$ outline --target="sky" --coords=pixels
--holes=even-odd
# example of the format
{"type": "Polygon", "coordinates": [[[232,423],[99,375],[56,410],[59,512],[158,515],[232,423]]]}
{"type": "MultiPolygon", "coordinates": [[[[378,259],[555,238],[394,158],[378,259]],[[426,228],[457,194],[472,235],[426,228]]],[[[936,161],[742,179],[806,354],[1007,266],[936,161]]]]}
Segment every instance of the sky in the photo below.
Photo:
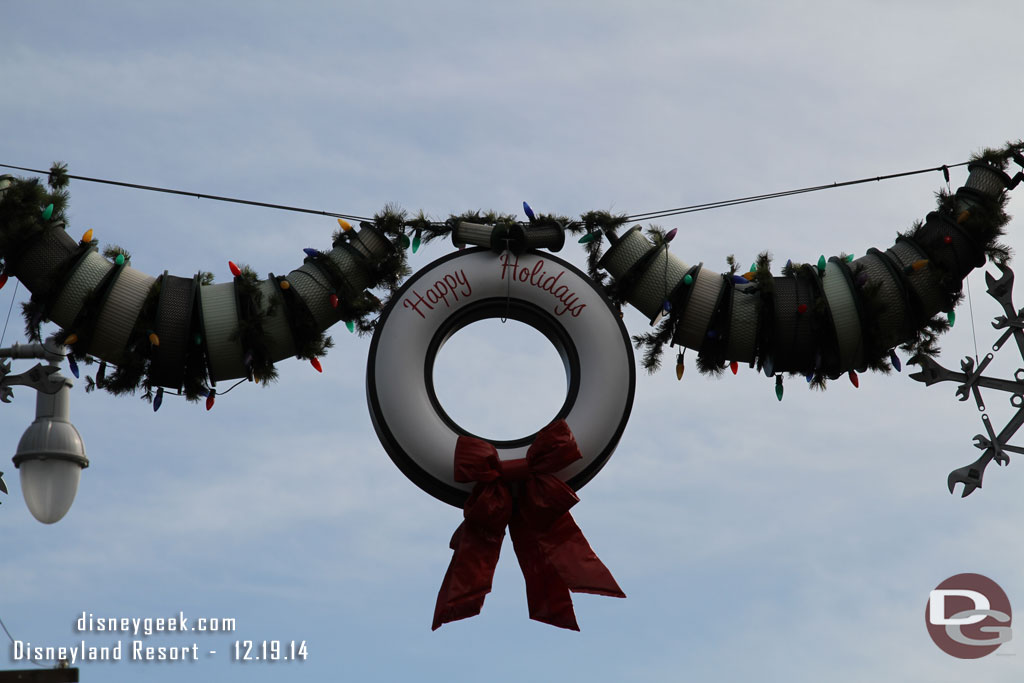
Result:
{"type": "MultiPolygon", "coordinates": [[[[243,383],[210,410],[169,397],[157,414],[140,399],[72,389],[71,410],[91,460],[70,513],[54,526],[38,524],[25,507],[11,454],[34,413],[31,392],[21,388],[0,410],[0,461],[11,495],[0,497],[0,616],[13,638],[36,646],[109,645],[132,635],[76,632],[79,616],[235,618],[234,632],[144,636],[147,647],[190,644],[219,653],[193,662],[81,664],[81,681],[264,680],[641,680],[1020,680],[1024,656],[1016,640],[982,660],[954,660],[929,641],[923,618],[929,591],[951,575],[975,571],[1000,583],[1014,606],[1024,599],[1022,465],[989,469],[984,488],[964,500],[946,491],[946,475],[978,457],[971,438],[984,430],[973,402],[959,403],[950,384],[927,388],[902,374],[861,376],[859,390],[842,378],[820,394],[791,379],[780,403],[772,381],[746,367],[717,380],[697,374],[692,353],[682,382],[668,369],[651,377],[639,368],[632,416],[613,458],[582,491],[573,516],[628,598],[574,597],[580,634],[528,620],[521,574],[507,543],[482,614],[430,632],[431,615],[461,511],[424,494],[394,466],[376,437],[365,402],[368,341],[338,326],[321,375],[299,359],[279,363],[280,381],[266,389],[243,383]],[[306,662],[232,662],[235,641],[306,642],[306,662]]],[[[43,169],[59,159],[75,174],[363,215],[392,203],[439,218],[474,208],[519,213],[524,199],[539,211],[575,215],[594,209],[635,213],[962,162],[979,150],[1022,137],[1019,44],[1006,29],[1024,22],[1024,6],[1014,0],[903,2],[392,2],[5,3],[0,28],[0,163],[43,169]]],[[[152,193],[73,181],[68,230],[131,250],[133,266],[150,274],[210,271],[223,283],[231,260],[279,274],[300,265],[304,247],[328,248],[336,224],[329,218],[152,193]]],[[[683,260],[723,271],[731,253],[744,265],[767,248],[778,264],[890,246],[896,234],[930,211],[945,180],[933,173],[665,219],[659,225],[680,230],[672,248],[683,260]]],[[[541,400],[564,390],[554,352],[536,332],[492,321],[460,331],[442,359],[455,412],[490,432],[546,419],[541,400]]],[[[1000,312],[976,270],[939,360],[949,369],[996,341],[989,321],[1000,312]]],[[[1008,378],[1024,361],[1008,345],[989,372],[1008,378]]],[[[410,259],[417,270],[454,249],[438,240],[410,259]]],[[[986,394],[997,430],[1012,415],[1005,394],[986,394]]],[[[0,293],[0,315],[26,295],[12,280],[0,293]]],[[[1,345],[25,341],[16,305],[1,345]]],[[[648,330],[644,317],[630,308],[624,318],[630,334],[648,330]]],[[[33,668],[7,648],[0,669],[33,668]]],[[[584,252],[570,241],[559,255],[581,266],[584,252]]],[[[1024,248],[1019,219],[1008,226],[1011,247],[1024,248]]],[[[952,188],[966,180],[966,169],[954,168],[952,188]]],[[[1019,188],[1008,212],[1024,213],[1019,188]]]]}

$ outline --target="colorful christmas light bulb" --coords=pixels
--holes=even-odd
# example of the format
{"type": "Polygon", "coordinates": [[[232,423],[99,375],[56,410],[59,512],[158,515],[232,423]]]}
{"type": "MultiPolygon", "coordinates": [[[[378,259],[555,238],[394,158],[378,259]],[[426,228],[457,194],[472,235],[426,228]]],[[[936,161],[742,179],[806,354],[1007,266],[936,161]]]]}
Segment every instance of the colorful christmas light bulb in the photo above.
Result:
{"type": "Polygon", "coordinates": [[[528,203],[525,200],[523,203],[523,208],[524,212],[528,218],[531,222],[536,219],[535,215],[532,209],[528,203]]]}

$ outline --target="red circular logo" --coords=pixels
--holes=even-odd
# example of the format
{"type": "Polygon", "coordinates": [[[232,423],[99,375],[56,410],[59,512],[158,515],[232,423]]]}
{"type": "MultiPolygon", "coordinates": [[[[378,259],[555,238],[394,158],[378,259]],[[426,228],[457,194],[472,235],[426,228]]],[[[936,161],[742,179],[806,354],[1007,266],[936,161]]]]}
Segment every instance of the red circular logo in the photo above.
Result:
{"type": "Polygon", "coordinates": [[[1001,587],[992,580],[980,574],[966,573],[948,578],[931,591],[925,612],[926,625],[930,636],[937,646],[949,655],[964,659],[976,659],[992,653],[1003,643],[1011,639],[1011,609],[1009,599],[1001,587]]]}

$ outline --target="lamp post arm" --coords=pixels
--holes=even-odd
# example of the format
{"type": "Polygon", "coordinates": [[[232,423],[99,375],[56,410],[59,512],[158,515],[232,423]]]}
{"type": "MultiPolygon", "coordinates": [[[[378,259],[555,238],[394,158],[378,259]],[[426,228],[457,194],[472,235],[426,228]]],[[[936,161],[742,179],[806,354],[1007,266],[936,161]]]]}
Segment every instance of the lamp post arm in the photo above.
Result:
{"type": "Polygon", "coordinates": [[[63,348],[51,336],[44,343],[20,344],[0,348],[0,358],[31,358],[44,360],[47,364],[38,363],[28,371],[15,375],[10,375],[11,365],[9,361],[0,361],[0,402],[9,403],[13,395],[11,387],[19,385],[32,388],[43,394],[51,395],[73,385],[71,380],[59,374],[59,363],[64,357],[63,348]]]}
{"type": "Polygon", "coordinates": [[[54,366],[45,366],[40,363],[27,371],[16,375],[5,375],[0,378],[0,387],[8,387],[17,385],[26,386],[45,394],[52,394],[56,393],[66,386],[72,386],[71,380],[59,374],[59,368],[54,366]]]}
{"type": "Polygon", "coordinates": [[[65,356],[62,346],[56,342],[53,337],[48,337],[44,343],[14,344],[10,347],[0,347],[0,358],[31,358],[49,361],[52,364],[58,364],[65,356]]]}

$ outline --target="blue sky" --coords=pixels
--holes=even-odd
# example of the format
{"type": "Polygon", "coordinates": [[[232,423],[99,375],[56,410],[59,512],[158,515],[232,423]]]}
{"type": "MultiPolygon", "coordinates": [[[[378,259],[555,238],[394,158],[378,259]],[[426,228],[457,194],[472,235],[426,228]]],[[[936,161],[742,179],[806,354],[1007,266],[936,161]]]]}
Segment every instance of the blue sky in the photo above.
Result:
{"type": "MultiPolygon", "coordinates": [[[[954,573],[979,572],[999,581],[1013,602],[1024,595],[1020,463],[989,471],[984,489],[964,500],[946,493],[946,474],[977,457],[970,437],[984,429],[973,405],[956,402],[952,386],[927,389],[903,375],[864,375],[858,390],[843,379],[820,395],[791,380],[780,404],[771,381],[744,367],[736,377],[703,378],[690,363],[682,383],[670,371],[638,378],[633,416],[615,455],[583,492],[573,515],[629,598],[575,597],[582,633],[569,633],[527,620],[521,575],[507,545],[482,615],[430,632],[430,618],[460,512],[425,495],[393,466],[374,434],[365,403],[366,340],[339,330],[321,376],[300,360],[280,363],[280,381],[266,390],[245,384],[219,399],[213,411],[171,399],[156,414],[141,400],[73,390],[72,413],[92,460],[70,513],[53,527],[36,523],[23,504],[14,465],[0,460],[11,490],[0,508],[0,616],[15,638],[38,645],[77,645],[74,622],[83,611],[110,617],[235,617],[234,634],[147,638],[152,646],[196,642],[219,653],[194,664],[120,663],[82,666],[82,680],[473,680],[744,680],[1020,680],[1022,660],[1015,640],[981,661],[954,661],[929,642],[922,618],[929,590],[954,573]],[[308,662],[240,664],[227,657],[235,639],[307,641],[308,662]]],[[[8,4],[0,28],[0,162],[39,168],[62,159],[73,173],[368,215],[390,202],[437,217],[476,208],[517,212],[525,199],[537,210],[573,214],[592,209],[639,212],[964,161],[974,151],[1020,137],[1019,47],[1006,29],[1024,21],[1019,2],[952,3],[658,2],[211,3],[160,7],[136,3],[8,4]]],[[[228,259],[282,274],[301,263],[303,247],[327,248],[336,225],[330,219],[73,182],[69,231],[126,247],[141,271],[185,275],[207,269],[226,281],[228,259]]],[[[684,216],[661,224],[680,229],[672,250],[720,271],[729,253],[745,263],[767,248],[778,263],[890,245],[896,233],[927,213],[944,182],[938,173],[684,216]]],[[[509,387],[525,377],[542,392],[564,390],[532,356],[552,353],[543,343],[487,327],[463,331],[465,353],[448,363],[454,382],[498,398],[501,421],[537,419],[515,409],[532,395],[509,387]],[[511,370],[484,374],[488,359],[502,359],[511,370]]],[[[0,435],[9,455],[33,413],[31,393],[16,389],[14,403],[0,407],[0,435]]],[[[996,339],[988,323],[998,312],[978,271],[970,279],[977,342],[982,351],[996,339]]],[[[975,349],[967,304],[942,344],[947,368],[975,349]]],[[[412,258],[418,268],[452,249],[439,241],[412,258]]],[[[1002,395],[987,396],[997,427],[1010,416],[1002,395]]],[[[1019,367],[1008,346],[993,367],[1000,377],[1019,367]]],[[[19,341],[22,324],[14,315],[3,343],[19,341]]],[[[642,315],[626,312],[630,333],[647,329],[642,315]]],[[[12,303],[11,282],[0,294],[0,314],[12,303]]],[[[570,244],[560,255],[582,264],[582,252],[570,244]]],[[[475,419],[498,424],[477,399],[475,419]]],[[[1013,222],[1008,241],[1020,251],[1019,222],[1013,222]]],[[[101,634],[84,634],[88,645],[110,644],[101,634]]],[[[19,668],[6,649],[0,668],[19,668]]]]}

